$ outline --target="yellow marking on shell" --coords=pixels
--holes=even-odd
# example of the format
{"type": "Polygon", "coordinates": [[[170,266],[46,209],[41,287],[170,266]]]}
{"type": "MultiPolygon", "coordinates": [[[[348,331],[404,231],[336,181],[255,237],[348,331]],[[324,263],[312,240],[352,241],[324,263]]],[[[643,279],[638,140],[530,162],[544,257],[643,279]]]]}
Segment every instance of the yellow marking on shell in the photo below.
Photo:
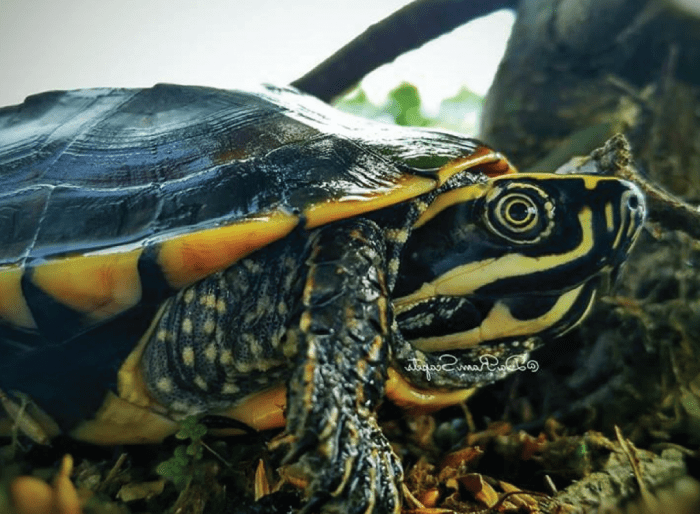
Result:
{"type": "Polygon", "coordinates": [[[480,170],[489,177],[493,177],[512,174],[518,171],[501,153],[484,146],[480,146],[472,154],[452,161],[443,166],[438,172],[440,186],[452,177],[457,174],[473,168],[484,166],[484,169],[480,170]]]}
{"type": "Polygon", "coordinates": [[[233,407],[212,413],[214,414],[231,418],[241,422],[255,430],[261,431],[285,426],[286,422],[284,415],[286,404],[286,388],[280,385],[273,388],[250,395],[239,402],[233,407]]]}
{"type": "Polygon", "coordinates": [[[307,220],[306,228],[312,228],[327,224],[337,220],[346,219],[394,205],[416,197],[433,190],[439,186],[438,182],[431,178],[414,175],[405,175],[398,183],[389,188],[373,191],[363,196],[357,196],[349,198],[341,198],[311,205],[305,209],[304,214],[307,220]]]}
{"type": "Polygon", "coordinates": [[[410,340],[412,345],[425,352],[456,350],[476,346],[483,341],[524,336],[540,332],[556,324],[569,311],[576,301],[584,286],[582,285],[561,295],[549,311],[536,318],[521,320],[513,317],[508,307],[501,302],[496,302],[479,326],[467,331],[452,333],[440,336],[421,338],[410,340]]]}
{"type": "Polygon", "coordinates": [[[190,304],[194,299],[195,297],[195,293],[194,289],[187,289],[183,297],[186,304],[190,304]]]}
{"type": "Polygon", "coordinates": [[[186,366],[190,367],[194,367],[195,363],[195,354],[193,346],[185,346],[182,351],[182,356],[181,354],[182,361],[186,366]]]}
{"type": "Polygon", "coordinates": [[[36,329],[37,327],[30,310],[24,298],[21,287],[21,279],[24,271],[22,267],[13,265],[0,267],[0,319],[14,326],[29,329],[36,329]]]}
{"type": "Polygon", "coordinates": [[[417,388],[408,382],[394,368],[389,368],[387,373],[386,390],[386,396],[394,403],[400,407],[415,413],[428,413],[436,411],[445,407],[463,402],[467,399],[475,392],[476,388],[463,389],[459,390],[429,390],[417,388]]]}
{"type": "Polygon", "coordinates": [[[260,248],[289,234],[299,222],[299,218],[294,215],[279,211],[228,225],[181,235],[160,243],[158,262],[171,287],[179,289],[226,268],[247,255],[260,248]]]}
{"type": "Polygon", "coordinates": [[[439,296],[463,296],[471,293],[483,286],[504,278],[527,275],[556,268],[564,262],[570,262],[589,253],[593,247],[594,239],[591,208],[585,207],[579,213],[578,218],[582,232],[582,240],[574,249],[565,254],[546,255],[531,257],[516,253],[507,254],[499,258],[491,258],[454,267],[431,282],[425,284],[418,290],[404,297],[399,298],[394,301],[395,310],[397,314],[403,312],[412,306],[422,301],[439,296]]]}
{"type": "Polygon", "coordinates": [[[472,185],[456,189],[440,194],[421,214],[414,224],[414,228],[418,228],[423,225],[445,209],[456,204],[471,201],[477,198],[482,197],[489,188],[489,183],[478,183],[472,185]]]}
{"type": "Polygon", "coordinates": [[[168,333],[166,329],[159,329],[156,336],[157,341],[161,342],[165,342],[167,339],[168,333]]]}
{"type": "Polygon", "coordinates": [[[223,299],[219,299],[216,303],[216,309],[217,313],[221,314],[225,314],[226,310],[226,304],[224,300],[223,299]]]}
{"type": "Polygon", "coordinates": [[[141,285],[138,270],[138,260],[142,249],[128,251],[102,254],[82,255],[53,259],[33,268],[31,279],[34,284],[57,301],[87,316],[91,321],[96,322],[111,318],[137,304],[141,298],[141,285]]]}
{"type": "Polygon", "coordinates": [[[185,317],[187,318],[184,318],[181,324],[181,328],[182,332],[186,335],[191,335],[193,331],[193,325],[192,321],[189,317],[185,317]]]}

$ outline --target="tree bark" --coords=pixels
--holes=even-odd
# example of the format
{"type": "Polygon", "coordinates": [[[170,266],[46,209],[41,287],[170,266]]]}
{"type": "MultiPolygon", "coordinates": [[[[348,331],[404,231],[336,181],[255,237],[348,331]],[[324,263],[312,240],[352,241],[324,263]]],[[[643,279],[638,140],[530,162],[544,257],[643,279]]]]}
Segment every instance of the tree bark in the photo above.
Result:
{"type": "Polygon", "coordinates": [[[523,0],[507,50],[485,104],[482,125],[482,137],[507,155],[522,168],[554,169],[573,155],[587,154],[616,132],[625,133],[630,141],[638,165],[660,184],[692,199],[700,198],[700,118],[697,113],[700,99],[700,19],[691,11],[684,11],[671,0],[523,0]]]}

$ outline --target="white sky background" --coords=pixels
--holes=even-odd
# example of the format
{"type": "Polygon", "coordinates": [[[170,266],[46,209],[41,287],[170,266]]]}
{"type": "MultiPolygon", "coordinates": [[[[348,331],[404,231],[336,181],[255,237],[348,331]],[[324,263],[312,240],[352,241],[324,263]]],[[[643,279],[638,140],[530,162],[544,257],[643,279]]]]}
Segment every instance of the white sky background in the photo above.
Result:
{"type": "MultiPolygon", "coordinates": [[[[101,86],[144,87],[160,82],[205,85],[233,89],[260,82],[286,84],[302,75],[367,28],[406,4],[410,0],[287,0],[124,0],[120,2],[96,0],[0,0],[0,106],[19,103],[28,95],[52,89],[69,89],[101,86]]],[[[486,92],[504,50],[513,20],[511,12],[502,11],[490,17],[479,20],[401,57],[393,65],[380,68],[362,83],[373,101],[380,103],[391,88],[405,79],[417,86],[429,110],[435,109],[442,98],[453,96],[463,84],[482,95],[486,92]]]]}

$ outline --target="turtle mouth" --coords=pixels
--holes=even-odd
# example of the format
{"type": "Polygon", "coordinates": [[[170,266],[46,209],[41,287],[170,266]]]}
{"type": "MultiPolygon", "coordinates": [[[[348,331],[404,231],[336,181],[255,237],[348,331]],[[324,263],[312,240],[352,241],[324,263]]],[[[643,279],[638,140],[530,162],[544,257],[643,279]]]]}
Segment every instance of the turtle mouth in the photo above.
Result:
{"type": "MultiPolygon", "coordinates": [[[[601,283],[600,273],[587,281],[568,290],[548,293],[511,295],[497,298],[480,297],[440,298],[429,306],[430,314],[424,314],[412,309],[402,313],[396,318],[403,334],[417,349],[427,352],[455,351],[478,347],[488,347],[508,342],[521,341],[534,337],[545,339],[561,336],[579,324],[589,312],[601,283]]],[[[424,311],[428,311],[428,306],[422,306],[424,311]]]]}

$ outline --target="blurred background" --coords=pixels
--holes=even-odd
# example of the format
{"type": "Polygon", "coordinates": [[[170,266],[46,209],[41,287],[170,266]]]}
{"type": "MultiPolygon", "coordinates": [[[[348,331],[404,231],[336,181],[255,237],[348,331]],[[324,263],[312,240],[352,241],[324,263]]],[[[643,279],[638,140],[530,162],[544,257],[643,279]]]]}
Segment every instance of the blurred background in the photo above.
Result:
{"type": "MultiPolygon", "coordinates": [[[[18,104],[28,95],[48,90],[106,86],[115,87],[147,87],[159,82],[205,85],[233,89],[264,82],[284,85],[301,76],[367,28],[406,4],[407,0],[361,0],[330,2],[323,0],[303,0],[285,4],[270,0],[212,0],[205,2],[178,0],[126,0],[119,2],[24,0],[0,0],[0,105],[18,104]]],[[[390,91],[405,81],[415,85],[421,93],[423,117],[438,117],[441,100],[459,95],[465,99],[465,88],[482,98],[492,81],[512,27],[514,13],[503,10],[463,26],[375,71],[364,79],[362,86],[369,102],[381,106],[390,91]],[[471,46],[475,48],[468,67],[461,64],[458,53],[471,46]]],[[[465,114],[467,126],[473,125],[476,114],[465,114]]],[[[469,106],[480,104],[467,94],[469,106]]]]}

